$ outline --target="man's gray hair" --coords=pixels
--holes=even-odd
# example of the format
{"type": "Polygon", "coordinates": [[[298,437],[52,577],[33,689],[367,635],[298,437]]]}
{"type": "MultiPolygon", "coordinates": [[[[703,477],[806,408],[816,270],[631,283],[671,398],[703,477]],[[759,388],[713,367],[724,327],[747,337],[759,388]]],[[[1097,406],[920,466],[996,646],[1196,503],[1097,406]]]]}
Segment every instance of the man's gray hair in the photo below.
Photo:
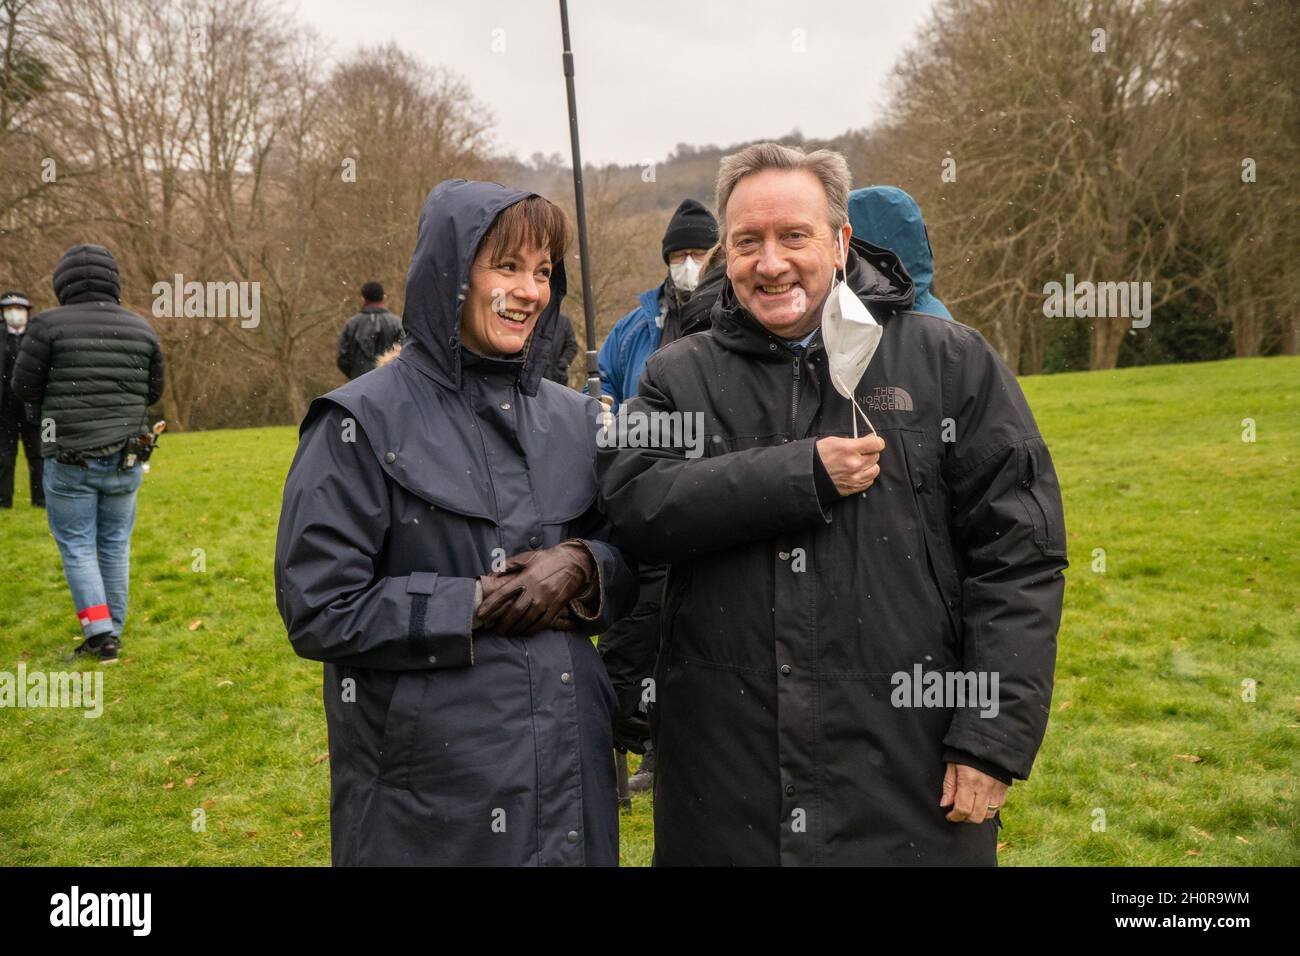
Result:
{"type": "Polygon", "coordinates": [[[727,233],[726,206],[735,187],[745,176],[769,169],[790,170],[805,170],[812,173],[821,182],[826,196],[832,230],[840,230],[848,220],[848,199],[851,186],[851,174],[845,158],[837,152],[823,148],[807,154],[801,149],[771,142],[752,145],[721,160],[716,188],[716,208],[718,213],[720,241],[725,245],[727,233]]]}

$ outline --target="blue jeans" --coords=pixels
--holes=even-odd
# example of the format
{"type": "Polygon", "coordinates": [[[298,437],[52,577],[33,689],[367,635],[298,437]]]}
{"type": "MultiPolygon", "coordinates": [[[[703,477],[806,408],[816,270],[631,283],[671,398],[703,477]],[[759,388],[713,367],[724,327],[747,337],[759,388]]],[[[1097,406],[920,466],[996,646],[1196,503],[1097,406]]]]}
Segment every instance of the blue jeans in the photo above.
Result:
{"type": "Polygon", "coordinates": [[[43,477],[49,526],[61,553],[65,574],[85,639],[107,635],[121,635],[128,602],[130,537],[134,526],[136,494],[143,476],[140,463],[125,471],[118,471],[119,453],[104,457],[87,459],[87,468],[59,463],[54,458],[46,459],[43,477]]]}

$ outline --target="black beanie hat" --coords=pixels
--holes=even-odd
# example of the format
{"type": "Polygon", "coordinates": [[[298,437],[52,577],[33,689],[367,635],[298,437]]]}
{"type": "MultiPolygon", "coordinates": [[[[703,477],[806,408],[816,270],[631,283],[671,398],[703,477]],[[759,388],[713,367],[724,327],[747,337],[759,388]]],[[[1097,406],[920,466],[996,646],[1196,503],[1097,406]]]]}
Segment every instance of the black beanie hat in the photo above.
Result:
{"type": "Polygon", "coordinates": [[[378,302],[383,300],[385,296],[385,291],[381,283],[374,281],[369,281],[362,285],[360,292],[363,299],[370,302],[378,302]]]}
{"type": "Polygon", "coordinates": [[[663,261],[667,264],[670,252],[685,249],[708,249],[715,245],[718,240],[718,227],[716,219],[702,204],[692,199],[684,199],[671,218],[663,238],[662,249],[663,261]]]}

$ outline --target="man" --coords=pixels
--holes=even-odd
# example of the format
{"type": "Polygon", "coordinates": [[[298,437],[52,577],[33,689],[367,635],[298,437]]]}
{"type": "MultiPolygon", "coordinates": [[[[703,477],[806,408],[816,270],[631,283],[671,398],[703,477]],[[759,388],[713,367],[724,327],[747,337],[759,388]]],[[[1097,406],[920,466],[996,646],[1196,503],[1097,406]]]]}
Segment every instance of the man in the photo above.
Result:
{"type": "Polygon", "coordinates": [[[42,483],[43,463],[40,453],[39,424],[28,417],[26,405],[13,394],[10,379],[26,333],[31,303],[21,292],[10,291],[0,294],[0,308],[4,321],[4,328],[0,333],[0,508],[11,508],[18,443],[21,439],[27,464],[31,505],[45,507],[42,483]]]}
{"type": "Polygon", "coordinates": [[[579,349],[571,321],[567,315],[561,313],[557,319],[557,328],[550,347],[550,357],[543,376],[562,385],[567,385],[570,366],[579,349]]]}
{"type": "Polygon", "coordinates": [[[375,368],[378,358],[403,339],[401,319],[384,306],[385,291],[381,283],[372,281],[364,283],[360,291],[362,301],[361,310],[346,322],[338,340],[336,365],[351,380],[375,368]]]}
{"type": "Polygon", "coordinates": [[[73,655],[96,657],[105,662],[117,661],[127,609],[130,541],[135,517],[135,498],[143,475],[138,438],[149,431],[148,406],[160,400],[165,379],[159,338],[146,320],[122,307],[117,264],[104,246],[80,244],[67,250],[54,270],[53,287],[60,306],[39,314],[32,320],[13,374],[13,390],[19,400],[39,405],[43,431],[44,481],[49,526],[58,546],[84,639],[73,655]]]}
{"type": "MultiPolygon", "coordinates": [[[[693,300],[705,259],[718,237],[716,218],[700,203],[687,198],[680,203],[669,222],[661,242],[661,254],[669,273],[658,287],[641,294],[638,307],[619,320],[600,349],[599,364],[603,401],[611,409],[635,396],[637,384],[649,355],[695,329],[687,329],[684,317],[693,300]]],[[[652,788],[655,763],[654,751],[648,745],[649,728],[645,718],[643,682],[648,676],[660,629],[660,609],[667,568],[659,564],[642,564],[639,570],[639,598],[634,610],[601,635],[598,646],[619,697],[619,714],[614,731],[617,745],[646,755],[629,782],[629,790],[640,793],[652,788]]]]}
{"type": "Polygon", "coordinates": [[[682,336],[681,315],[698,283],[702,266],[710,249],[717,241],[717,221],[700,202],[687,198],[680,203],[670,220],[661,241],[661,254],[668,273],[663,282],[640,295],[638,306],[618,321],[601,347],[598,358],[602,395],[608,397],[611,410],[617,413],[617,406],[635,395],[638,381],[649,355],[682,336]]]}
{"type": "Polygon", "coordinates": [[[875,186],[855,190],[850,194],[848,207],[850,223],[854,234],[877,246],[882,246],[898,255],[917,291],[911,310],[951,320],[952,316],[944,304],[933,294],[934,276],[934,258],[925,223],[918,203],[904,190],[891,186],[875,186]]]}
{"type": "Polygon", "coordinates": [[[601,451],[597,467],[616,539],[643,560],[672,564],[664,598],[664,636],[654,676],[656,863],[660,864],[994,864],[999,811],[1012,778],[1026,778],[1046,727],[1066,564],[1061,498],[1050,456],[1013,374],[983,338],[967,326],[910,311],[914,290],[895,254],[851,237],[847,214],[849,173],[842,156],[766,143],[723,158],[716,190],[728,275],[709,331],[687,337],[649,359],[631,410],[702,415],[705,456],[687,459],[682,449],[612,448],[601,451]],[[853,406],[832,388],[818,325],[838,267],[846,265],[847,286],[883,327],[883,336],[854,396],[878,432],[854,439],[853,406]],[[923,687],[903,688],[919,671],[923,687]]]}

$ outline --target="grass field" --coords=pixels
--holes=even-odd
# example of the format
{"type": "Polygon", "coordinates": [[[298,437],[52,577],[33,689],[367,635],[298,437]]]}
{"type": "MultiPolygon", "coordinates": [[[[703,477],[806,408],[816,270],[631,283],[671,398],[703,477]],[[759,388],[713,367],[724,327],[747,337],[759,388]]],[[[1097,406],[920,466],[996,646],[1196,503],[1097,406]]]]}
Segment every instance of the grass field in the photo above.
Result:
{"type": "MultiPolygon", "coordinates": [[[[1054,456],[1064,492],[1071,558],[1051,722],[1031,780],[1015,784],[1007,800],[1002,864],[1300,865],[1300,557],[1300,358],[1286,357],[1037,377],[1023,382],[1054,456]],[[1255,441],[1243,441],[1243,419],[1254,419],[1255,441]]],[[[295,448],[294,428],[167,435],[141,490],[133,553],[131,606],[121,663],[104,668],[105,710],[97,720],[70,709],[0,709],[0,864],[328,864],[328,761],[318,665],[293,655],[275,609],[271,573],[281,483],[295,448]],[[198,833],[193,823],[200,808],[207,819],[198,833]]],[[[53,539],[21,487],[13,511],[0,512],[0,670],[60,671],[79,634],[53,539]]],[[[648,864],[652,839],[649,795],[623,816],[623,863],[648,864]]]]}

